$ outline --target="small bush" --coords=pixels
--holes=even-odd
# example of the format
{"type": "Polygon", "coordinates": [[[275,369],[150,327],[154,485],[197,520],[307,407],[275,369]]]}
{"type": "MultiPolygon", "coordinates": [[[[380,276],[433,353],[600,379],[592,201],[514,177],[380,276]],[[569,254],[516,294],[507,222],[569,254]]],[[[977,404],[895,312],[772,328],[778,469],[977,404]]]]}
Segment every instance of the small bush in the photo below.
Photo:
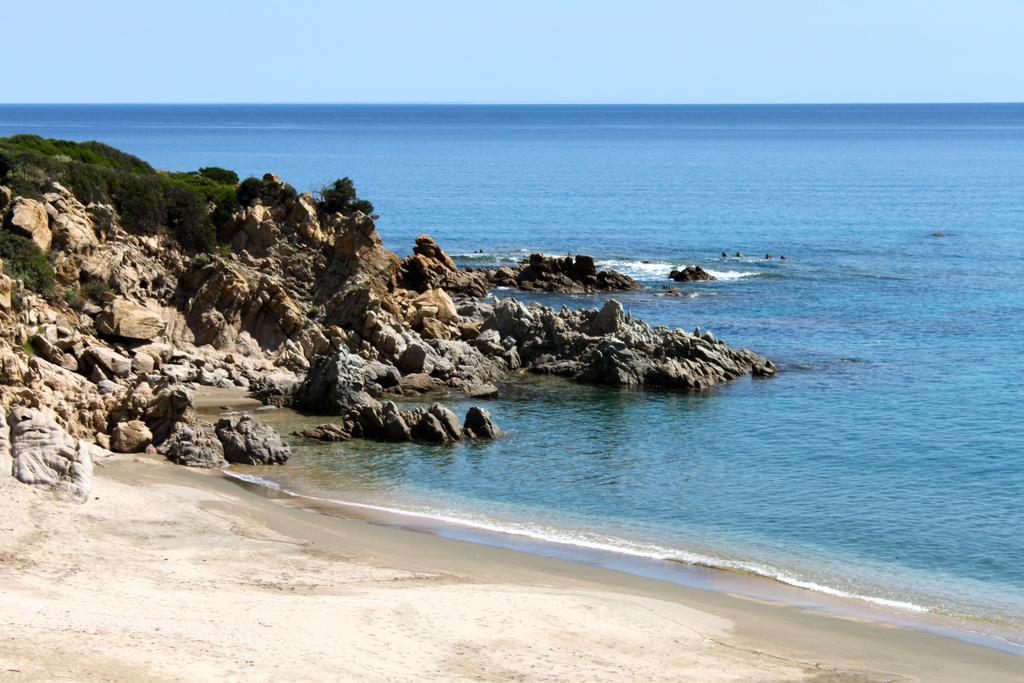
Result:
{"type": "Polygon", "coordinates": [[[109,284],[102,280],[90,280],[81,287],[80,291],[82,296],[95,303],[105,303],[109,296],[112,290],[109,284]]]}
{"type": "Polygon", "coordinates": [[[263,181],[254,177],[249,177],[242,181],[239,185],[236,191],[236,197],[241,206],[249,206],[253,201],[261,196],[263,189],[263,181]]]}
{"type": "Polygon", "coordinates": [[[122,224],[128,231],[141,234],[155,234],[160,226],[164,224],[167,210],[164,181],[157,176],[133,175],[122,175],[117,178],[112,193],[112,197],[119,212],[122,224]]]}
{"type": "Polygon", "coordinates": [[[31,290],[46,297],[52,295],[55,275],[53,267],[36,244],[29,239],[6,230],[0,230],[0,258],[3,262],[4,272],[11,277],[22,281],[31,290]]]}
{"type": "Polygon", "coordinates": [[[367,215],[374,215],[374,206],[369,200],[359,199],[353,182],[349,177],[338,179],[331,184],[321,187],[317,194],[321,211],[328,213],[339,213],[348,214],[359,211],[367,215]]]}
{"type": "Polygon", "coordinates": [[[216,231],[211,221],[207,206],[202,196],[183,187],[171,185],[167,190],[166,207],[167,222],[180,244],[187,249],[208,252],[216,246],[216,231]]]}
{"type": "Polygon", "coordinates": [[[219,184],[236,185],[239,183],[239,176],[233,171],[217,167],[204,167],[197,170],[199,175],[212,181],[219,184]]]}
{"type": "Polygon", "coordinates": [[[67,290],[63,297],[66,304],[75,311],[80,311],[85,307],[86,302],[79,291],[75,290],[67,290]]]}

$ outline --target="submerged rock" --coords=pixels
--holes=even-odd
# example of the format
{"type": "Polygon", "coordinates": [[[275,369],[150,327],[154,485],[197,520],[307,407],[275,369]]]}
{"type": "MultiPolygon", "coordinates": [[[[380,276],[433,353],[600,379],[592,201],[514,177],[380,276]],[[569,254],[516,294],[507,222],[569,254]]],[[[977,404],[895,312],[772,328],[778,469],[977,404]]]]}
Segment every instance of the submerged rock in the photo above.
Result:
{"type": "Polygon", "coordinates": [[[348,440],[352,435],[342,426],[332,423],[321,423],[321,424],[294,432],[295,435],[315,440],[326,442],[338,442],[348,440]]]}

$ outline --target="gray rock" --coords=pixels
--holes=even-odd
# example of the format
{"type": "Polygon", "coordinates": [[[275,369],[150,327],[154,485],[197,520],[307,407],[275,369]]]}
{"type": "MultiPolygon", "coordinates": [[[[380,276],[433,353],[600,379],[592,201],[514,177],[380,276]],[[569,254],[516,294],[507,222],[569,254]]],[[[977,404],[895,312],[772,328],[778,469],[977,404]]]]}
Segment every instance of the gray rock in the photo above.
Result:
{"type": "Polygon", "coordinates": [[[439,403],[433,403],[428,410],[428,414],[434,417],[443,428],[449,440],[459,441],[463,436],[463,429],[455,413],[446,407],[439,403]]]}
{"type": "Polygon", "coordinates": [[[430,353],[430,349],[425,344],[417,343],[412,343],[403,352],[398,361],[398,367],[406,374],[412,374],[425,372],[429,373],[431,368],[429,363],[430,353]]]}
{"type": "Polygon", "coordinates": [[[386,412],[383,416],[382,438],[391,441],[408,441],[412,440],[412,431],[401,415],[397,412],[386,412]]]}
{"type": "Polygon", "coordinates": [[[465,434],[471,438],[478,439],[493,439],[501,435],[501,431],[494,423],[490,413],[486,410],[477,406],[473,406],[467,412],[463,427],[465,434]]]}
{"type": "Polygon", "coordinates": [[[87,500],[91,486],[93,466],[90,449],[77,439],[73,438],[51,417],[39,411],[22,407],[15,407],[9,412],[10,428],[10,445],[13,475],[23,483],[52,490],[59,498],[81,503],[87,500]]]}
{"type": "Polygon", "coordinates": [[[297,388],[292,399],[292,406],[315,413],[341,415],[350,409],[368,405],[375,406],[380,404],[367,393],[367,387],[376,383],[378,377],[377,372],[362,358],[350,353],[345,349],[340,349],[332,355],[324,357],[310,369],[305,379],[297,388]]]}
{"type": "Polygon", "coordinates": [[[216,433],[223,447],[225,460],[234,464],[260,465],[279,464],[287,461],[291,455],[290,450],[271,426],[255,421],[251,416],[245,415],[240,417],[231,417],[221,418],[216,425],[216,433]]]}
{"type": "Polygon", "coordinates": [[[442,423],[434,414],[427,412],[420,415],[412,431],[412,435],[416,440],[437,443],[443,443],[449,441],[451,437],[442,423]]]}
{"type": "Polygon", "coordinates": [[[205,423],[188,424],[181,422],[177,424],[159,449],[167,459],[180,465],[208,469],[226,467],[228,463],[224,456],[224,449],[212,425],[205,423]]]}
{"type": "Polygon", "coordinates": [[[7,422],[6,411],[0,406],[0,477],[7,476],[13,476],[13,459],[11,453],[10,430],[7,422]]]}

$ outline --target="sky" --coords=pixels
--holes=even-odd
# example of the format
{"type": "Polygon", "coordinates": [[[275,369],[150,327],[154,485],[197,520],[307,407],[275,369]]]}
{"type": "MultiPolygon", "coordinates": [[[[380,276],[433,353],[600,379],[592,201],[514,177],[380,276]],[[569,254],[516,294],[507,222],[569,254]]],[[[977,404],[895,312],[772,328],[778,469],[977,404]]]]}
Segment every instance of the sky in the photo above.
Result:
{"type": "Polygon", "coordinates": [[[2,0],[3,50],[6,57],[0,97],[2,103],[329,102],[615,103],[1016,102],[1024,100],[1024,0],[759,0],[543,0],[377,0],[361,2],[190,0],[113,2],[109,0],[2,0]]]}

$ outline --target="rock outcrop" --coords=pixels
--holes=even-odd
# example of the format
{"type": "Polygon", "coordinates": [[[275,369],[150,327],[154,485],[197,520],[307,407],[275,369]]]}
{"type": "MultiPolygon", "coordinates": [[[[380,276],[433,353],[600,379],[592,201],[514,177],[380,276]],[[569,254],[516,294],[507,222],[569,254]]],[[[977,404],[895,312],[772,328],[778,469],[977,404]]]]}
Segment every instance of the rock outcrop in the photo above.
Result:
{"type": "Polygon", "coordinates": [[[630,387],[654,386],[671,389],[702,390],[736,378],[750,372],[759,377],[771,376],[776,370],[771,362],[746,349],[732,349],[708,333],[698,335],[662,327],[652,328],[645,323],[627,318],[620,303],[610,299],[601,310],[555,311],[536,304],[528,306],[509,298],[498,303],[483,323],[482,332],[476,343],[486,353],[498,353],[512,345],[522,366],[534,372],[560,375],[585,383],[630,387]]]}
{"type": "Polygon", "coordinates": [[[219,241],[230,247],[199,254],[183,249],[165,225],[144,233],[127,231],[113,205],[81,202],[72,192],[53,181],[29,198],[0,186],[0,228],[31,238],[45,252],[54,272],[53,296],[42,296],[0,270],[0,471],[78,501],[87,497],[94,448],[136,453],[154,446],[172,462],[199,467],[283,463],[289,450],[273,429],[248,417],[226,418],[215,426],[201,423],[189,407],[199,387],[247,389],[261,401],[340,418],[303,432],[303,436],[324,440],[362,438],[442,444],[501,435],[488,411],[473,406],[461,420],[441,403],[403,410],[401,396],[458,393],[469,397],[494,398],[508,375],[522,370],[555,374],[588,383],[701,390],[748,373],[769,377],[775,366],[750,351],[730,348],[709,334],[650,327],[629,317],[614,300],[598,311],[560,311],[510,300],[493,303],[485,297],[495,286],[547,292],[589,293],[639,289],[639,283],[619,273],[598,270],[593,258],[534,255],[512,268],[462,269],[428,235],[418,237],[412,255],[403,260],[384,247],[371,217],[356,210],[335,210],[268,174],[237,196],[245,205],[217,221],[219,241]]]}
{"type": "Polygon", "coordinates": [[[80,503],[84,502],[88,497],[91,485],[93,467],[91,451],[89,445],[71,436],[50,416],[42,412],[23,407],[16,407],[10,410],[7,420],[9,424],[9,447],[0,445],[0,464],[6,460],[2,451],[9,449],[12,475],[23,483],[53,491],[58,498],[80,503]]]}
{"type": "Polygon", "coordinates": [[[400,283],[404,288],[419,292],[435,289],[439,289],[456,296],[483,297],[492,286],[488,274],[460,269],[449,255],[445,253],[429,235],[421,235],[416,240],[412,255],[402,261],[400,283]]]}
{"type": "Polygon", "coordinates": [[[45,206],[37,200],[23,197],[16,197],[12,205],[7,221],[7,225],[9,229],[30,239],[44,252],[49,251],[52,241],[52,233],[49,226],[49,219],[45,206]]]}
{"type": "Polygon", "coordinates": [[[164,332],[166,325],[159,312],[122,298],[117,298],[100,314],[96,317],[95,324],[97,330],[100,334],[134,340],[151,341],[160,337],[164,332]]]}
{"type": "Polygon", "coordinates": [[[568,293],[584,293],[639,290],[643,286],[629,277],[615,271],[597,271],[594,258],[584,255],[557,257],[547,256],[540,254],[532,254],[517,270],[499,269],[492,272],[491,279],[496,286],[516,287],[523,290],[568,293]]]}
{"type": "Polygon", "coordinates": [[[224,456],[224,449],[213,425],[205,423],[177,423],[170,435],[161,446],[160,450],[168,460],[180,465],[208,469],[226,467],[228,463],[224,456]]]}
{"type": "Polygon", "coordinates": [[[261,465],[280,464],[286,462],[291,456],[290,450],[283,442],[275,430],[269,426],[258,422],[248,415],[235,418],[225,417],[218,421],[215,428],[216,434],[223,447],[224,458],[231,464],[261,465]]]}
{"type": "Polygon", "coordinates": [[[677,282],[687,282],[710,281],[717,279],[698,265],[689,265],[679,270],[672,270],[668,277],[677,282]]]}

